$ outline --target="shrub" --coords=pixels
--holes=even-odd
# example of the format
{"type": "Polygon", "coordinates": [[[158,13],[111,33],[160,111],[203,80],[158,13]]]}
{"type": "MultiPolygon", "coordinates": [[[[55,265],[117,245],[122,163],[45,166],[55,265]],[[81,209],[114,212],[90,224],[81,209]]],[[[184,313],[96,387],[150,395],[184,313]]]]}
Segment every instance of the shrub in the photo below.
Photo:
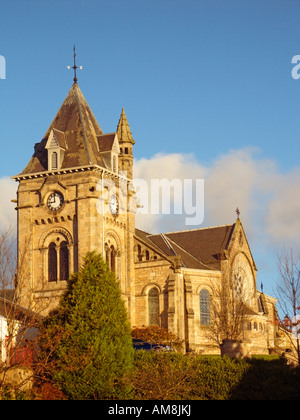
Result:
{"type": "Polygon", "coordinates": [[[100,255],[93,253],[88,253],[85,258],[83,267],[71,279],[68,290],[62,298],[59,307],[46,318],[42,325],[40,332],[39,344],[41,348],[41,360],[54,383],[66,395],[72,399],[94,399],[113,398],[118,391],[117,383],[132,365],[133,355],[131,332],[124,303],[121,297],[119,285],[114,274],[110,271],[100,255]]]}
{"type": "Polygon", "coordinates": [[[193,398],[207,400],[228,400],[231,396],[232,391],[238,384],[249,369],[249,363],[244,360],[238,360],[225,357],[223,358],[208,358],[199,356],[201,357],[195,357],[194,368],[197,373],[197,389],[198,391],[193,398]]]}
{"type": "Polygon", "coordinates": [[[281,360],[267,357],[262,357],[249,360],[238,360],[224,357],[194,356],[188,356],[176,353],[161,353],[142,351],[136,351],[135,360],[135,369],[131,372],[128,382],[133,390],[130,398],[137,399],[155,399],[160,400],[169,399],[178,400],[182,399],[191,400],[275,400],[300,399],[300,368],[292,368],[283,364],[281,360]]]}
{"type": "Polygon", "coordinates": [[[293,368],[284,364],[282,360],[272,358],[274,359],[255,359],[251,360],[249,368],[246,374],[232,391],[231,399],[238,400],[282,400],[299,399],[300,395],[299,391],[300,387],[300,372],[299,368],[293,368]]]}
{"type": "Polygon", "coordinates": [[[150,326],[146,327],[137,327],[133,328],[132,333],[132,337],[138,339],[146,341],[159,343],[160,342],[168,342],[175,341],[179,340],[177,336],[174,334],[165,329],[158,326],[150,326]]]}
{"type": "Polygon", "coordinates": [[[138,350],[135,355],[135,368],[131,373],[129,377],[129,382],[133,390],[132,398],[136,399],[157,400],[169,400],[188,399],[196,384],[196,373],[193,367],[193,360],[179,353],[168,353],[138,350]]]}

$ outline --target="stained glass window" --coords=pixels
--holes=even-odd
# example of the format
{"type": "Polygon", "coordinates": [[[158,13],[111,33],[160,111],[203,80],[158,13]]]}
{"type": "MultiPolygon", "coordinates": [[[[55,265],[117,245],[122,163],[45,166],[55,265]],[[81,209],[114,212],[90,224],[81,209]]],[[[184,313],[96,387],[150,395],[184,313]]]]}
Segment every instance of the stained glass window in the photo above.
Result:
{"type": "Polygon", "coordinates": [[[202,289],[200,292],[200,324],[204,326],[206,326],[210,325],[210,297],[209,293],[206,289],[202,289]]]}

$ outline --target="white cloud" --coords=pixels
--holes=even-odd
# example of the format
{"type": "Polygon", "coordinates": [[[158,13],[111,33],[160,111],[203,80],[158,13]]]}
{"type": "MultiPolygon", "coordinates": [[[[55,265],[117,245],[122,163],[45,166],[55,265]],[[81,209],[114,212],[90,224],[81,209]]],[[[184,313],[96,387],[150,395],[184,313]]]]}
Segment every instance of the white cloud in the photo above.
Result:
{"type": "Polygon", "coordinates": [[[16,225],[17,218],[16,220],[17,213],[15,210],[16,204],[11,202],[12,199],[16,199],[17,183],[6,177],[2,177],[4,178],[0,178],[0,198],[1,202],[0,207],[0,231],[4,231],[11,227],[17,226],[16,225]]]}
{"type": "MultiPolygon", "coordinates": [[[[174,209],[183,206],[184,192],[187,196],[190,192],[187,183],[183,184],[188,178],[189,180],[204,179],[206,171],[206,168],[200,165],[192,154],[187,155],[173,154],[169,155],[163,154],[158,154],[149,159],[141,159],[135,162],[134,169],[134,177],[146,181],[147,187],[144,189],[142,185],[137,191],[140,204],[144,206],[136,216],[136,226],[154,233],[159,232],[177,229],[182,229],[185,224],[186,218],[189,214],[172,214],[174,209]],[[171,201],[173,198],[173,204],[171,207],[171,215],[161,215],[151,214],[151,205],[156,196],[151,189],[151,181],[155,179],[162,180],[166,179],[170,181],[174,180],[174,186],[177,182],[181,187],[180,194],[172,188],[171,193],[171,201]],[[146,211],[149,210],[147,214],[138,214],[146,211]]],[[[196,186],[194,181],[192,188],[195,196],[195,190],[196,186]]],[[[164,197],[160,197],[161,203],[164,197]]],[[[188,225],[187,229],[192,228],[188,225]]]]}
{"type": "MultiPolygon", "coordinates": [[[[300,180],[300,168],[291,169],[288,173],[281,173],[273,160],[261,158],[259,149],[251,148],[230,151],[226,154],[220,156],[208,166],[204,166],[195,159],[194,155],[164,154],[158,154],[149,159],[141,159],[135,162],[134,177],[143,179],[150,185],[151,179],[155,178],[180,179],[199,179],[204,178],[205,186],[205,213],[204,222],[200,227],[233,223],[236,218],[235,209],[239,207],[241,214],[241,219],[248,237],[252,240],[262,240],[267,244],[290,244],[299,246],[300,220],[300,196],[299,192],[300,180]]],[[[161,232],[197,228],[184,225],[186,215],[150,215],[136,215],[137,226],[151,232],[161,232]]]]}
{"type": "Polygon", "coordinates": [[[288,173],[274,177],[274,181],[270,187],[274,194],[267,204],[265,218],[266,234],[273,240],[287,246],[294,245],[299,246],[300,240],[300,168],[295,168],[288,173]]]}
{"type": "MultiPolygon", "coordinates": [[[[153,233],[233,223],[236,218],[235,210],[238,205],[241,212],[241,219],[251,243],[255,242],[269,246],[295,246],[300,247],[300,167],[294,168],[284,173],[278,169],[275,162],[261,157],[258,149],[243,148],[239,150],[232,150],[225,154],[218,157],[209,165],[205,166],[198,162],[193,154],[158,154],[148,159],[143,158],[134,162],[134,177],[144,179],[149,186],[153,178],[157,179],[182,180],[182,186],[185,179],[204,179],[205,190],[204,197],[204,220],[202,225],[186,226],[186,220],[187,214],[172,214],[172,206],[170,215],[140,214],[136,215],[136,223],[137,227],[153,233]]],[[[3,176],[0,180],[0,230],[4,230],[12,225],[16,225],[16,217],[15,204],[10,201],[16,198],[17,184],[9,178],[3,176]]],[[[142,202],[144,194],[140,194],[142,202]]],[[[176,198],[176,193],[171,196],[176,198]]],[[[178,194],[177,201],[181,198],[178,194]]]]}

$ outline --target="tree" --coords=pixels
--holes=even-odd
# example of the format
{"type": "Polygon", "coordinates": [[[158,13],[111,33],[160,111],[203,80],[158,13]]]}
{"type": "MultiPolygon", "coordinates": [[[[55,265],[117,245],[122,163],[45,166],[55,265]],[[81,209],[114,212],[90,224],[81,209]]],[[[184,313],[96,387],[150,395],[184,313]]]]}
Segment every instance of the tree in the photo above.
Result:
{"type": "Polygon", "coordinates": [[[215,341],[218,346],[221,346],[224,339],[239,340],[243,337],[243,333],[246,316],[246,307],[245,303],[247,299],[247,294],[245,289],[241,283],[238,293],[235,291],[233,275],[230,268],[226,266],[223,270],[223,274],[222,281],[211,286],[212,290],[211,309],[211,320],[210,324],[207,328],[207,335],[211,339],[215,341]]]}
{"type": "Polygon", "coordinates": [[[133,351],[130,327],[125,306],[121,296],[119,284],[113,272],[110,271],[100,255],[92,251],[85,256],[83,265],[79,272],[71,277],[67,292],[63,296],[57,309],[51,312],[43,322],[40,331],[39,343],[41,350],[41,359],[47,372],[58,387],[71,399],[100,399],[111,398],[115,395],[117,382],[131,366],[133,361],[133,351]]]}
{"type": "Polygon", "coordinates": [[[36,332],[36,328],[37,322],[40,317],[39,313],[32,307],[25,308],[20,305],[20,296],[21,288],[25,282],[26,276],[26,258],[28,251],[27,244],[20,253],[18,262],[14,229],[11,227],[5,231],[0,229],[0,401],[6,393],[8,389],[14,388],[14,392],[17,392],[31,383],[32,378],[31,371],[28,370],[29,365],[32,363],[35,349],[31,340],[36,332]],[[21,372],[23,366],[26,373],[23,379],[15,380],[22,377],[21,372]],[[19,288],[17,292],[15,287],[18,282],[19,288]],[[18,375],[14,374],[18,369],[18,375]]]}
{"type": "Polygon", "coordinates": [[[293,250],[288,251],[284,249],[281,254],[277,254],[277,263],[279,275],[279,279],[276,283],[279,308],[281,313],[284,314],[283,319],[278,320],[281,331],[285,336],[289,344],[292,351],[291,357],[300,365],[300,255],[296,256],[293,250]]]}

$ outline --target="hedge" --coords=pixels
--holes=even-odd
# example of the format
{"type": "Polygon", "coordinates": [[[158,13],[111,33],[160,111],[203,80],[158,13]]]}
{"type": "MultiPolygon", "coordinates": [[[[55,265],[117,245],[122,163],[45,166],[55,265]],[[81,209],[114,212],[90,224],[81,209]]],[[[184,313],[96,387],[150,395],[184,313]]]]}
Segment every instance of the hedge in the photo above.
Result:
{"type": "Polygon", "coordinates": [[[300,399],[300,368],[292,368],[284,364],[282,360],[273,357],[269,358],[260,357],[249,360],[239,360],[227,358],[198,356],[188,356],[177,353],[159,353],[141,350],[135,353],[135,366],[128,379],[131,387],[130,399],[178,400],[281,400],[300,399]]]}

